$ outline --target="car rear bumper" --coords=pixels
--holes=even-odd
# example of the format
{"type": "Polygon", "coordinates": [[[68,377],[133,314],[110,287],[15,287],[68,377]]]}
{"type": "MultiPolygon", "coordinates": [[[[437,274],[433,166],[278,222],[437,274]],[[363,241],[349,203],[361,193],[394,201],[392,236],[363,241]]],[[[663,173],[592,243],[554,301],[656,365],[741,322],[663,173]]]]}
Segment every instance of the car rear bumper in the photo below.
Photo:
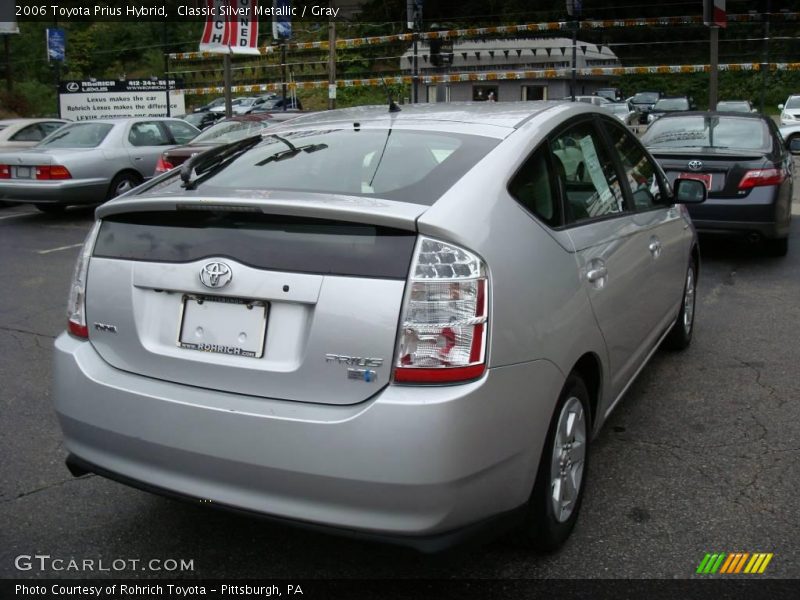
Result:
{"type": "Polygon", "coordinates": [[[31,203],[54,204],[88,204],[100,202],[106,199],[109,183],[105,178],[72,180],[42,182],[28,181],[17,181],[5,180],[0,183],[0,199],[31,203]]]}
{"type": "Polygon", "coordinates": [[[778,201],[779,189],[775,186],[767,186],[752,189],[746,197],[738,198],[710,198],[700,205],[687,205],[696,230],[702,233],[719,233],[744,234],[755,232],[766,238],[775,238],[786,237],[789,232],[791,216],[789,203],[778,201]]]}
{"type": "Polygon", "coordinates": [[[89,343],[62,333],[55,343],[54,400],[68,450],[83,467],[133,485],[210,504],[365,535],[423,548],[433,540],[456,539],[455,531],[519,511],[529,496],[554,405],[564,377],[551,362],[538,361],[491,369],[480,380],[463,385],[430,387],[387,386],[368,401],[350,406],[288,402],[224,393],[161,381],[120,371],[104,362],[89,343]]]}

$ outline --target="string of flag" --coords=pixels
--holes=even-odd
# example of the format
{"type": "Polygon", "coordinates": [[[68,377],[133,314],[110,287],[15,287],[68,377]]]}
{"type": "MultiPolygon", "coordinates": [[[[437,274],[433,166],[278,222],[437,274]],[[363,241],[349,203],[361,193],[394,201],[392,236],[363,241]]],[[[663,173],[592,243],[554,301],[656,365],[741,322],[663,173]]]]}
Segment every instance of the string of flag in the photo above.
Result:
{"type": "MultiPolygon", "coordinates": [[[[476,27],[419,33],[419,39],[423,40],[474,37],[537,32],[550,32],[571,29],[574,22],[566,21],[549,22],[483,27],[476,27]]],[[[607,20],[589,20],[577,22],[579,30],[605,29],[604,28],[692,25],[703,24],[703,16],[685,16],[640,18],[607,20]]],[[[335,44],[337,49],[344,49],[399,42],[410,42],[414,40],[412,32],[389,35],[342,39],[338,39],[335,44]]],[[[220,54],[212,52],[182,52],[168,54],[169,59],[178,61],[195,60],[218,59],[220,54]]],[[[308,50],[329,50],[329,41],[314,41],[312,42],[294,42],[286,44],[287,50],[303,51],[308,50]]],[[[761,21],[762,17],[761,13],[727,14],[728,22],[744,22],[761,21]]],[[[280,52],[280,46],[265,45],[257,49],[262,56],[280,52]]],[[[780,19],[796,21],[800,19],[800,12],[780,12],[780,19]]]]}
{"type": "MultiPolygon", "coordinates": [[[[571,69],[543,69],[536,70],[476,72],[420,76],[419,81],[424,84],[535,79],[550,79],[571,76],[571,69]]],[[[671,65],[588,68],[575,69],[578,75],[589,76],[692,73],[709,72],[710,66],[706,64],[699,65],[671,65]]],[[[398,84],[409,85],[413,83],[413,77],[408,75],[379,78],[345,79],[336,81],[337,88],[362,87],[373,87],[398,84]]],[[[232,92],[238,94],[280,91],[282,87],[282,81],[264,84],[232,86],[232,92]]],[[[289,91],[328,88],[329,83],[326,79],[317,81],[294,81],[286,83],[289,91]]],[[[761,71],[761,63],[728,63],[718,65],[718,71],[761,71]]],[[[176,92],[189,95],[200,95],[219,94],[224,92],[223,86],[188,88],[176,92]]],[[[768,63],[769,71],[800,71],[800,61],[789,63],[768,63]]]]}

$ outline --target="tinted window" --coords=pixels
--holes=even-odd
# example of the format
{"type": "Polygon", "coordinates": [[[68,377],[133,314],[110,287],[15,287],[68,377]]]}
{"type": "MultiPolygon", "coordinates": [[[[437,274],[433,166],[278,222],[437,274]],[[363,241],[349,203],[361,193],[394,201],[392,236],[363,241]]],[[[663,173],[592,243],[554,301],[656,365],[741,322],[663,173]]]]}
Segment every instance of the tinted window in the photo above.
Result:
{"type": "Polygon", "coordinates": [[[106,123],[80,123],[66,126],[58,130],[46,138],[38,145],[39,147],[62,148],[86,148],[97,147],[105,138],[112,129],[113,125],[106,123]]]}
{"type": "Polygon", "coordinates": [[[228,143],[254,135],[267,126],[267,121],[225,121],[227,122],[217,123],[200,134],[192,141],[195,143],[228,143]]]}
{"type": "Polygon", "coordinates": [[[281,271],[399,279],[406,279],[416,237],[413,232],[353,223],[239,212],[178,210],[170,212],[136,213],[104,218],[93,253],[99,257],[160,262],[188,262],[212,256],[229,257],[252,267],[281,271]]]}
{"type": "Polygon", "coordinates": [[[642,143],[649,148],[708,147],[744,149],[762,149],[769,148],[771,144],[768,128],[762,120],[753,118],[706,116],[687,116],[665,117],[654,122],[642,137],[642,143]]]}
{"type": "Polygon", "coordinates": [[[166,125],[176,143],[180,144],[184,144],[192,140],[198,134],[197,130],[184,123],[179,122],[167,121],[166,125]]]}
{"type": "Polygon", "coordinates": [[[131,144],[138,147],[145,146],[154,146],[169,145],[170,143],[164,132],[157,122],[140,122],[132,125],[129,134],[128,139],[131,144]]]}
{"type": "MultiPolygon", "coordinates": [[[[264,141],[250,150],[234,158],[220,169],[214,169],[197,179],[198,188],[207,193],[224,193],[241,189],[302,191],[372,196],[421,204],[432,204],[497,144],[498,140],[480,136],[400,130],[368,129],[349,129],[293,131],[276,135],[265,135],[264,141]]],[[[180,182],[172,182],[177,188],[180,182]]]]}
{"type": "Polygon", "coordinates": [[[587,121],[574,126],[559,135],[552,141],[551,146],[555,171],[564,189],[567,202],[567,220],[573,222],[612,215],[625,212],[624,199],[613,163],[604,150],[598,134],[592,123],[587,121]]]}
{"type": "Polygon", "coordinates": [[[632,194],[634,210],[639,211],[649,210],[662,205],[662,199],[665,195],[656,165],[630,133],[623,128],[603,121],[603,125],[609,133],[613,151],[616,152],[623,166],[625,176],[632,194]]]}
{"type": "Polygon", "coordinates": [[[529,157],[516,174],[509,185],[509,193],[529,211],[551,226],[557,226],[562,224],[558,186],[547,158],[548,149],[546,145],[536,151],[529,157]]]}

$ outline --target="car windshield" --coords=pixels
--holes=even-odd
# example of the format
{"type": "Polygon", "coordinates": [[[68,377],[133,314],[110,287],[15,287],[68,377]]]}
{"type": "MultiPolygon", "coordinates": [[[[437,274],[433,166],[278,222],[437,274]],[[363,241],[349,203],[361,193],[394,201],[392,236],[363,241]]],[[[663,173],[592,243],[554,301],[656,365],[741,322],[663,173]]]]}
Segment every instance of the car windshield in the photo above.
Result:
{"type": "Polygon", "coordinates": [[[750,107],[748,103],[743,101],[722,101],[717,103],[717,111],[729,111],[746,112],[750,112],[750,107]]]}
{"type": "Polygon", "coordinates": [[[206,130],[193,139],[191,143],[228,143],[240,140],[253,135],[267,126],[267,122],[260,120],[247,121],[228,121],[216,124],[206,130]]]}
{"type": "MultiPolygon", "coordinates": [[[[498,140],[481,136],[449,133],[385,129],[314,129],[268,135],[254,147],[230,158],[220,165],[211,167],[193,181],[193,186],[208,193],[229,193],[233,191],[254,190],[264,194],[269,190],[286,190],[377,197],[421,204],[432,204],[497,144],[498,140]]],[[[181,183],[178,179],[170,184],[178,190],[181,183]]]]}
{"type": "Polygon", "coordinates": [[[636,103],[655,103],[659,97],[658,93],[650,92],[642,92],[638,93],[634,96],[632,101],[636,103]]]}
{"type": "Polygon", "coordinates": [[[800,96],[794,96],[796,97],[791,97],[786,101],[785,108],[793,109],[800,108],[800,96]]]}
{"type": "Polygon", "coordinates": [[[603,107],[615,114],[621,114],[629,112],[627,106],[623,104],[604,104],[603,107]]]}
{"type": "Polygon", "coordinates": [[[649,148],[660,149],[664,148],[707,147],[737,149],[767,149],[770,145],[770,136],[766,124],[760,119],[729,117],[699,116],[681,116],[679,117],[665,117],[654,122],[643,136],[641,141],[649,148]]]}
{"type": "Polygon", "coordinates": [[[672,110],[689,110],[689,102],[684,98],[670,98],[658,100],[654,106],[654,111],[663,110],[667,111],[672,110]]]}
{"type": "Polygon", "coordinates": [[[113,124],[103,123],[81,123],[66,126],[58,130],[40,142],[36,147],[61,148],[90,148],[97,147],[106,137],[113,127],[113,124]]]}

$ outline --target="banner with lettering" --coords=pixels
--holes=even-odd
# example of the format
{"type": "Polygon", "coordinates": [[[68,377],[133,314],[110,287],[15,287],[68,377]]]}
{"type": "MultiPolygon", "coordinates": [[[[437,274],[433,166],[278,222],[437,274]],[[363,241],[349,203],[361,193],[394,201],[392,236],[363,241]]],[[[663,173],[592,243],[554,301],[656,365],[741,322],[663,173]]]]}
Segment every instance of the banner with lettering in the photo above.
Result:
{"type": "Polygon", "coordinates": [[[199,47],[199,52],[216,53],[230,53],[230,29],[225,14],[228,4],[228,0],[205,0],[206,4],[206,21],[199,47]]]}
{"type": "Polygon", "coordinates": [[[257,44],[258,32],[258,11],[257,0],[231,0],[231,9],[228,22],[231,31],[229,37],[230,51],[235,54],[245,54],[260,55],[257,44]]]}

